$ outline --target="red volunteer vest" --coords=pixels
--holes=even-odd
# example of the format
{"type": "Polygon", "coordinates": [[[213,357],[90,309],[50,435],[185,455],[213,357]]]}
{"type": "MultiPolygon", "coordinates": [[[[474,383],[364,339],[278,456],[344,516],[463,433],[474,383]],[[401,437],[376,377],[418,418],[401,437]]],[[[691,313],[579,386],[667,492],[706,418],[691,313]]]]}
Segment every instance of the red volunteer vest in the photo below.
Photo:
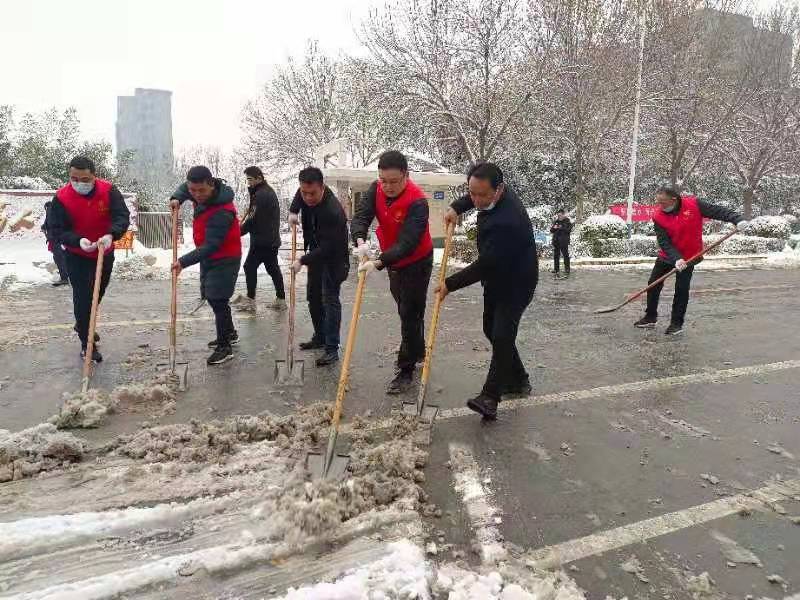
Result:
{"type": "MultiPolygon", "coordinates": [[[[378,182],[375,201],[375,213],[379,225],[376,231],[381,250],[385,252],[395,244],[398,238],[409,208],[415,201],[426,197],[424,192],[414,183],[410,179],[401,195],[393,201],[391,205],[387,205],[387,198],[380,182],[378,182]]],[[[394,268],[402,268],[425,258],[433,251],[433,244],[428,225],[418,245],[410,255],[398,261],[391,266],[394,268]]]]}
{"type": "MultiPolygon", "coordinates": [[[[681,206],[677,215],[666,213],[659,208],[654,214],[653,221],[665,229],[672,243],[685,261],[703,250],[702,232],[703,224],[703,218],[696,198],[692,196],[684,196],[681,201],[681,206]]],[[[660,249],[658,257],[667,258],[665,251],[660,249]]]]}
{"type": "Polygon", "coordinates": [[[209,256],[211,260],[226,258],[241,257],[242,253],[240,226],[236,209],[233,203],[212,206],[195,217],[193,223],[193,239],[196,247],[202,246],[205,241],[207,223],[211,216],[220,210],[227,210],[233,213],[234,220],[227,234],[218,250],[209,256]]]}
{"type": "MultiPolygon", "coordinates": [[[[112,183],[98,178],[91,196],[84,196],[77,193],[69,183],[57,191],[56,196],[64,207],[72,224],[72,231],[81,238],[85,238],[92,242],[111,232],[110,195],[112,183]]],[[[66,250],[77,255],[97,259],[98,251],[85,252],[79,247],[65,246],[66,250]]],[[[105,250],[105,254],[110,254],[113,250],[113,246],[105,250]]]]}

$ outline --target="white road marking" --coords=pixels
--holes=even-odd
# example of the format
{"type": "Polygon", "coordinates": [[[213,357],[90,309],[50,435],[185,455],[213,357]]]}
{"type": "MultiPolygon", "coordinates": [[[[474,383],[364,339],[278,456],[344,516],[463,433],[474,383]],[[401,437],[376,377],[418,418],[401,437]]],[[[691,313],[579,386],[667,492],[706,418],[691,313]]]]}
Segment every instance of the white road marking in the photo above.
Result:
{"type": "Polygon", "coordinates": [[[751,509],[769,507],[780,500],[797,495],[800,491],[800,478],[781,482],[776,482],[752,491],[721,499],[616,528],[599,533],[530,551],[525,557],[527,563],[538,568],[555,568],[585,558],[628,546],[738,513],[743,508],[751,509]]]}
{"type": "Polygon", "coordinates": [[[461,497],[481,548],[481,558],[484,563],[493,564],[507,557],[507,552],[502,543],[502,537],[497,526],[501,521],[501,512],[493,503],[491,490],[486,480],[481,477],[479,469],[471,450],[468,446],[451,442],[449,446],[449,451],[456,491],[461,497]]]}

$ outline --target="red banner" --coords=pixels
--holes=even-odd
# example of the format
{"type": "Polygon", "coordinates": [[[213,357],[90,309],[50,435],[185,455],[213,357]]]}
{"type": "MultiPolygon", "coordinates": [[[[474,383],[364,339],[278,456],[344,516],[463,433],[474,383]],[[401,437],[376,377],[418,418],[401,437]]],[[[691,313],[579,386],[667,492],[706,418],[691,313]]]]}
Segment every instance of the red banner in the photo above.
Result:
{"type": "MultiPolygon", "coordinates": [[[[632,206],[632,222],[643,222],[652,220],[653,214],[657,206],[655,205],[647,205],[634,202],[632,206]]],[[[627,216],[628,210],[627,203],[613,204],[609,208],[611,213],[620,217],[627,222],[627,216]]]]}

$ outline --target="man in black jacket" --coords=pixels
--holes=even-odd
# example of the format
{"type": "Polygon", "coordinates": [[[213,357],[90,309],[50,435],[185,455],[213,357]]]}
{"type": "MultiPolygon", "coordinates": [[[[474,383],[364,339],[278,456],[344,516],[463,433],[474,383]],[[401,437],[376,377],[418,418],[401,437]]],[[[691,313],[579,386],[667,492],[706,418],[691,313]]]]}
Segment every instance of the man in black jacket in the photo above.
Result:
{"type": "Polygon", "coordinates": [[[566,276],[570,274],[570,264],[569,247],[572,225],[563,208],[558,210],[555,221],[551,227],[552,243],[554,251],[554,268],[553,273],[558,274],[560,270],[560,256],[563,254],[565,271],[566,276]]]}
{"type": "Polygon", "coordinates": [[[521,317],[532,300],[538,280],[538,260],[531,221],[520,200],[514,192],[504,185],[502,172],[496,165],[486,162],[473,166],[468,175],[469,193],[454,202],[445,214],[445,224],[456,223],[459,215],[473,208],[478,209],[477,228],[478,258],[470,265],[447,278],[443,286],[437,286],[436,291],[444,299],[449,293],[480,281],[484,289],[483,330],[492,346],[491,364],[481,393],[467,402],[467,406],[489,420],[496,419],[497,406],[503,394],[528,395],[533,389],[516,347],[516,338],[521,317]]]}
{"type": "Polygon", "coordinates": [[[52,285],[56,287],[68,284],[69,282],[66,264],[65,252],[60,242],[53,238],[51,222],[51,215],[52,201],[49,201],[44,204],[45,214],[45,219],[40,229],[45,235],[49,250],[52,254],[58,273],[54,278],[52,285]]]}
{"type": "Polygon", "coordinates": [[[277,298],[271,307],[279,310],[286,309],[285,293],[283,277],[278,262],[278,252],[281,244],[280,231],[280,209],[277,196],[271,186],[265,181],[262,170],[254,165],[244,170],[247,180],[250,203],[241,225],[241,235],[250,234],[250,247],[243,266],[246,278],[247,296],[238,298],[231,303],[239,305],[239,311],[255,312],[255,300],[258,268],[263,263],[273,282],[277,298]]]}
{"type": "Polygon", "coordinates": [[[386,151],[380,157],[378,163],[379,179],[372,184],[357,206],[351,225],[351,236],[355,246],[354,255],[369,258],[369,249],[365,242],[372,221],[378,219],[377,235],[382,253],[376,259],[366,261],[359,267],[359,271],[387,268],[391,293],[396,303],[401,322],[401,342],[397,356],[397,371],[387,390],[388,394],[401,394],[411,385],[416,364],[425,360],[424,320],[428,288],[433,262],[433,244],[429,229],[429,209],[425,193],[409,178],[407,158],[398,151],[386,151]]]}
{"type": "Polygon", "coordinates": [[[299,345],[304,350],[324,348],[325,353],[315,361],[317,366],[331,365],[339,360],[341,313],[340,290],[349,273],[349,263],[347,219],[339,200],[324,183],[322,171],[314,166],[299,171],[299,187],[289,211],[289,224],[297,226],[301,220],[306,253],[291,266],[298,273],[304,265],[308,267],[307,299],[314,330],[312,339],[299,345]]]}

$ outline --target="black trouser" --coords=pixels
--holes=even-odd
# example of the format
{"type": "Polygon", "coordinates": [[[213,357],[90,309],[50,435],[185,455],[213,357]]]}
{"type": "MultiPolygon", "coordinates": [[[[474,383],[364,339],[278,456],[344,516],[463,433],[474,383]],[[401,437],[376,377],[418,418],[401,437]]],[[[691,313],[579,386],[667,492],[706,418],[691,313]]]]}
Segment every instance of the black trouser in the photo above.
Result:
{"type": "Polygon", "coordinates": [[[401,343],[397,356],[397,367],[402,370],[409,371],[414,369],[416,364],[424,360],[425,352],[424,322],[428,288],[433,265],[433,255],[400,269],[388,269],[391,293],[396,303],[401,322],[401,343]]]}
{"type": "Polygon", "coordinates": [[[484,293],[483,331],[492,346],[491,364],[483,388],[482,393],[499,401],[506,388],[526,382],[529,378],[520,357],[515,343],[521,318],[533,298],[533,290],[528,294],[510,294],[484,293]]]}
{"type": "MultiPolygon", "coordinates": [[[[95,275],[97,264],[97,260],[77,255],[70,252],[64,252],[66,266],[72,290],[75,325],[82,347],[86,348],[87,342],[95,275]]],[[[114,262],[114,252],[104,255],[99,294],[100,301],[102,299],[110,280],[114,262]]]]}
{"type": "MultiPolygon", "coordinates": [[[[690,286],[693,273],[694,265],[690,265],[685,269],[677,273],[672,307],[671,322],[679,326],[683,325],[689,299],[690,286]]],[[[647,295],[647,303],[646,316],[653,319],[658,318],[658,307],[660,295],[663,288],[663,282],[649,291],[647,295]]],[[[649,285],[675,267],[670,264],[658,259],[655,263],[649,281],[649,285]]]]}
{"type": "Polygon", "coordinates": [[[313,339],[324,343],[327,352],[336,352],[340,346],[341,308],[340,293],[342,281],[346,280],[349,269],[349,262],[342,261],[341,263],[323,263],[308,267],[307,294],[310,315],[314,329],[313,339]]]}
{"type": "Polygon", "coordinates": [[[65,281],[69,278],[65,255],[66,253],[60,244],[56,243],[52,243],[52,253],[54,262],[57,268],[61,280],[65,281]]]}
{"type": "Polygon", "coordinates": [[[255,298],[257,283],[257,271],[260,265],[263,263],[267,272],[272,279],[277,298],[281,299],[285,299],[285,294],[283,277],[278,262],[278,253],[279,247],[257,246],[251,245],[243,267],[246,277],[247,295],[250,299],[255,298]]]}
{"type": "Polygon", "coordinates": [[[229,299],[209,299],[208,302],[214,312],[217,340],[219,346],[230,346],[229,340],[233,333],[235,333],[235,328],[233,323],[229,299]]]}
{"type": "Polygon", "coordinates": [[[553,244],[554,254],[554,271],[559,273],[560,267],[560,256],[563,255],[565,270],[566,272],[570,272],[569,242],[559,242],[553,244]]]}

